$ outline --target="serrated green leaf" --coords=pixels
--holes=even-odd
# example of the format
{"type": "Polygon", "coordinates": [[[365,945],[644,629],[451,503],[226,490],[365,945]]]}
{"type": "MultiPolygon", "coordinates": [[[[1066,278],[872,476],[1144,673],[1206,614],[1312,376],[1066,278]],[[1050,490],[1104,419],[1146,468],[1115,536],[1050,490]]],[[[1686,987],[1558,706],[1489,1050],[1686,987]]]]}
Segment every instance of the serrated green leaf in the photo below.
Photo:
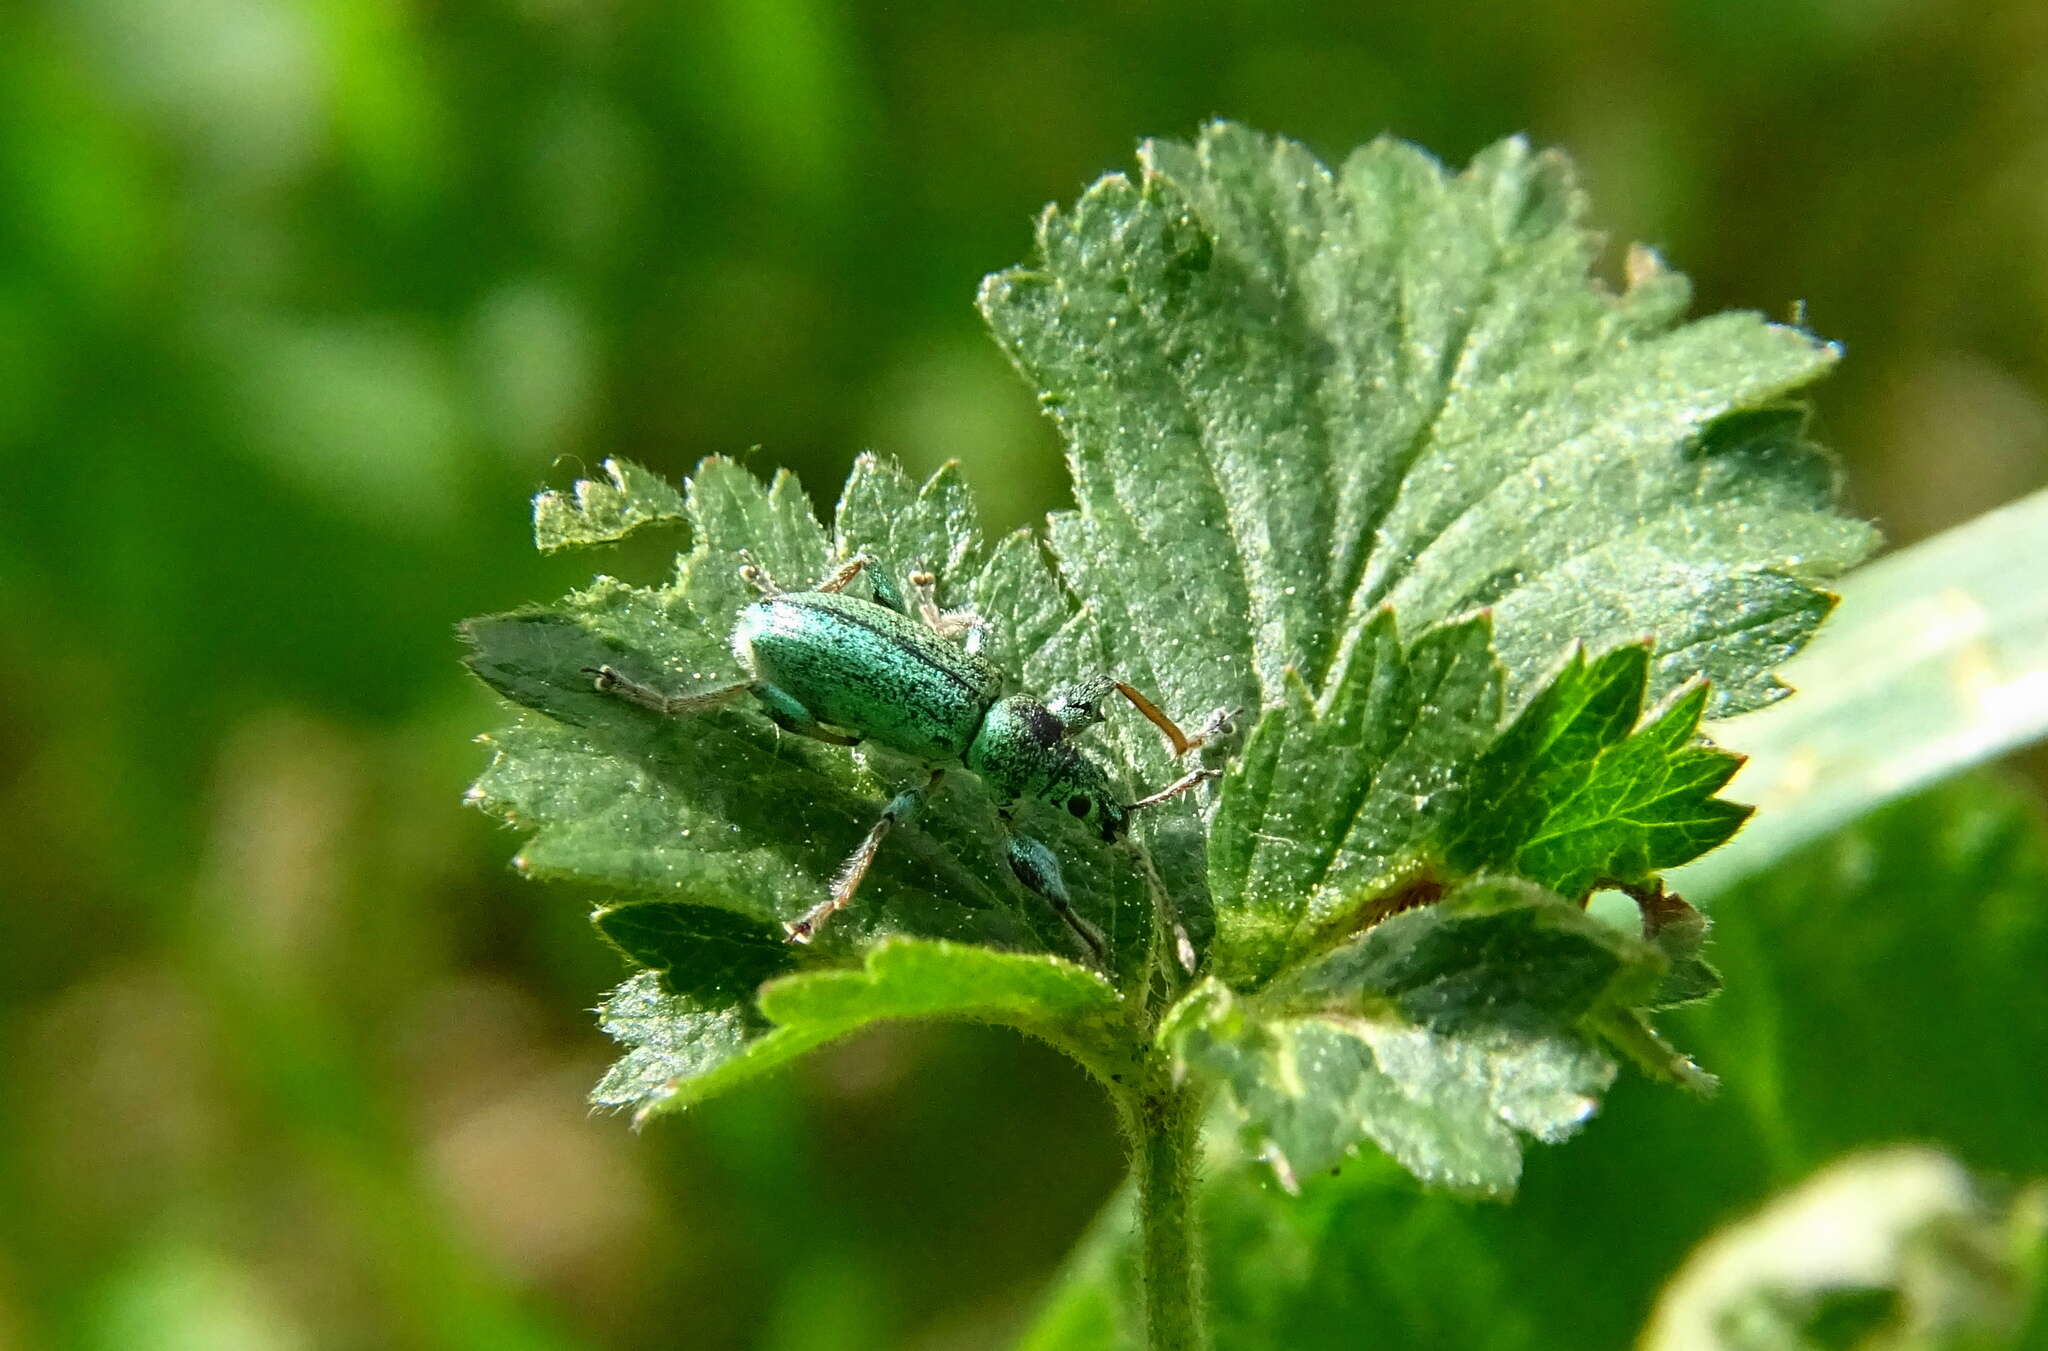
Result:
{"type": "Polygon", "coordinates": [[[909,595],[908,575],[921,569],[943,580],[942,600],[951,600],[970,589],[979,570],[979,520],[968,489],[956,463],[948,463],[920,486],[896,464],[869,454],[858,457],[844,490],[835,520],[836,553],[843,558],[866,552],[893,575],[899,594],[909,595]]]}
{"type": "Polygon", "coordinates": [[[543,552],[615,542],[647,525],[681,522],[686,514],[682,497],[669,482],[631,462],[609,458],[602,463],[608,481],[579,480],[569,494],[551,491],[541,493],[533,500],[535,544],[543,552]]]}
{"type": "Polygon", "coordinates": [[[678,902],[659,901],[601,908],[592,918],[601,934],[628,957],[659,975],[663,989],[714,1005],[735,1004],[750,1000],[761,983],[796,967],[797,951],[781,930],[728,909],[678,902]]]}
{"type": "Polygon", "coordinates": [[[1054,544],[1074,588],[1102,612],[1109,658],[1182,709],[1283,703],[1291,669],[1317,694],[1367,616],[1389,604],[1411,630],[1490,604],[1514,693],[1523,694],[1574,640],[1602,648],[1649,637],[1657,648],[1653,695],[1706,675],[1722,713],[1772,698],[1768,668],[1797,647],[1828,607],[1816,581],[1838,574],[1872,547],[1869,527],[1834,514],[1834,474],[1782,397],[1826,372],[1836,351],[1808,334],[1740,313],[1680,325],[1686,282],[1643,254],[1619,295],[1588,278],[1599,246],[1564,158],[1504,141],[1454,177],[1409,145],[1378,141],[1331,171],[1298,144],[1217,123],[1191,145],[1147,142],[1136,181],[1115,174],[1042,220],[1034,262],[984,284],[983,314],[1059,424],[1068,445],[1080,515],[1055,522],[1054,544]]]}
{"type": "Polygon", "coordinates": [[[1457,804],[1458,823],[1448,841],[1449,861],[1460,870],[1507,869],[1565,895],[1580,896],[1598,879],[1642,883],[1661,869],[1678,866],[1729,839],[1752,810],[1713,796],[1741,764],[1740,758],[1694,742],[1707,696],[1703,686],[1683,687],[1638,727],[1651,655],[1645,647],[1630,645],[1591,659],[1576,650],[1470,769],[1457,804]]]}
{"type": "MultiPolygon", "coordinates": [[[[647,522],[688,518],[694,546],[666,587],[600,580],[556,606],[471,622],[472,668],[534,715],[499,734],[476,800],[530,832],[526,870],[624,891],[642,904],[605,911],[607,933],[669,983],[634,991],[613,1021],[634,1040],[613,1097],[678,1102],[794,1053],[837,1022],[928,1012],[995,1017],[1068,1045],[1099,1015],[1045,987],[1011,1010],[997,995],[1075,941],[1009,875],[994,814],[969,775],[952,776],[915,823],[891,834],[856,903],[805,960],[835,967],[857,951],[902,967],[813,970],[765,985],[766,1031],[745,996],[776,952],[761,936],[816,901],[889,796],[918,768],[781,734],[743,699],[684,723],[598,693],[596,665],[674,693],[729,687],[741,677],[725,639],[755,580],[802,588],[857,554],[873,560],[855,595],[932,572],[940,607],[972,609],[1013,687],[1034,692],[1105,671],[1133,683],[1187,725],[1232,709],[1251,736],[1233,762],[1229,735],[1202,753],[1229,775],[1137,820],[1137,852],[1105,849],[1063,812],[1026,801],[1019,822],[1058,852],[1080,911],[1109,934],[1114,989],[1152,999],[1161,912],[1174,911],[1202,947],[1212,977],[1175,1025],[1185,1064],[1229,1079],[1247,1105],[1271,1089],[1269,1135],[1309,1160],[1375,1137],[1425,1177],[1496,1192],[1513,1181],[1521,1132],[1556,1136],[1585,1115],[1613,1070],[1588,1029],[1662,1073],[1684,1068],[1639,1014],[1712,988],[1698,944],[1636,941],[1528,884],[1578,899],[1600,882],[1651,890],[1660,872],[1726,839],[1745,811],[1714,796],[1735,761],[1694,741],[1701,713],[1752,707],[1776,696],[1770,668],[1801,644],[1831,603],[1820,585],[1869,549],[1870,530],[1835,513],[1833,470],[1786,396],[1827,369],[1834,351],[1810,335],[1739,314],[1680,324],[1685,282],[1639,254],[1619,295],[1589,279],[1597,244],[1562,158],[1504,142],[1454,178],[1413,148],[1381,142],[1330,172],[1299,147],[1219,124],[1192,146],[1147,145],[1138,182],[1113,176],[1043,222],[1035,265],[988,280],[982,309],[1067,435],[1078,506],[1048,526],[1057,578],[1030,536],[985,542],[956,469],[918,485],[885,460],[861,457],[828,531],[786,474],[767,487],[728,460],[706,460],[679,495],[627,466],[546,506],[550,541],[598,543],[647,522]],[[1426,932],[1447,974],[1407,989],[1386,945],[1426,932]],[[951,987],[970,951],[995,959],[979,1006],[951,987]],[[927,969],[905,935],[957,945],[927,969]],[[678,1039],[693,1027],[716,1052],[699,1063],[678,1039]],[[1604,977],[1576,964],[1591,951],[1613,959],[1604,977]],[[1333,1070],[1300,1080],[1303,1055],[1333,1070]]],[[[1093,739],[1136,798],[1184,773],[1152,728],[1123,710],[1093,739]]],[[[1141,1054],[1152,1012],[1118,1032],[1141,1054]]]]}
{"type": "Polygon", "coordinates": [[[602,1029],[628,1049],[593,1089],[590,1100],[597,1106],[632,1109],[637,1118],[694,1104],[777,1067],[823,1043],[829,1037],[799,1029],[772,1028],[736,1005],[707,1005],[691,997],[664,991],[654,971],[638,973],[613,992],[599,1011],[602,1029]]]}
{"type": "Polygon", "coordinates": [[[1484,617],[1437,628],[1410,647],[1403,647],[1391,612],[1381,611],[1355,641],[1340,676],[1323,699],[1314,701],[1299,683],[1290,688],[1286,705],[1266,712],[1225,780],[1210,840],[1210,886],[1218,906],[1219,962],[1226,979],[1263,979],[1319,930],[1345,927],[1357,913],[1404,878],[1426,872],[1434,861],[1432,828],[1459,774],[1498,733],[1502,674],[1492,655],[1484,617]]]}
{"type": "Polygon", "coordinates": [[[1520,1173],[1519,1133],[1554,1142],[1578,1129],[1612,1078],[1614,1066],[1582,1028],[1602,1008],[1640,1001],[1662,970],[1658,954],[1526,882],[1474,883],[1431,906],[1394,917],[1251,996],[1235,996],[1218,981],[1202,984],[1170,1015],[1161,1040],[1187,1062],[1224,1078],[1262,1156],[1290,1188],[1309,1172],[1337,1165],[1361,1142],[1374,1142],[1423,1181],[1485,1196],[1510,1194],[1520,1173]]]}
{"type": "Polygon", "coordinates": [[[1390,611],[1368,623],[1321,701],[1296,684],[1285,706],[1266,712],[1225,781],[1211,836],[1210,886],[1219,908],[1219,975],[1254,982],[1392,908],[1425,901],[1459,879],[1490,871],[1515,873],[1564,894],[1582,896],[1592,883],[1637,884],[1727,839],[1749,810],[1713,796],[1740,760],[1693,742],[1705,694],[1697,684],[1682,691],[1638,727],[1650,659],[1643,646],[1623,647],[1593,660],[1576,651],[1505,726],[1500,711],[1502,681],[1484,616],[1439,626],[1404,648],[1390,611]]]}
{"type": "Polygon", "coordinates": [[[799,588],[813,584],[830,570],[830,552],[825,536],[793,474],[778,471],[766,491],[754,475],[730,460],[713,456],[700,464],[685,485],[687,511],[695,537],[695,547],[680,563],[676,584],[668,590],[681,596],[698,618],[702,636],[723,648],[736,612],[758,594],[739,574],[742,557],[749,559],[777,586],[799,588]]]}

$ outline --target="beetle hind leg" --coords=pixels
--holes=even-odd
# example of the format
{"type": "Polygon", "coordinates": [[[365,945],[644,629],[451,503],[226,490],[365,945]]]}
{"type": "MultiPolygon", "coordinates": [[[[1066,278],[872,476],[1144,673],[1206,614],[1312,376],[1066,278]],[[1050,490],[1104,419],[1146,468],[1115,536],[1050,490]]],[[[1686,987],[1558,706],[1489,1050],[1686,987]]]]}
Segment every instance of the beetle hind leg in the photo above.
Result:
{"type": "Polygon", "coordinates": [[[818,721],[802,703],[776,686],[763,683],[750,687],[766,715],[784,730],[828,744],[851,746],[860,744],[860,738],[839,732],[818,721]]]}
{"type": "Polygon", "coordinates": [[[752,682],[742,682],[692,694],[671,695],[621,675],[614,667],[604,666],[582,668],[582,672],[592,676],[597,690],[669,717],[687,717],[716,708],[750,691],[752,682]]]}

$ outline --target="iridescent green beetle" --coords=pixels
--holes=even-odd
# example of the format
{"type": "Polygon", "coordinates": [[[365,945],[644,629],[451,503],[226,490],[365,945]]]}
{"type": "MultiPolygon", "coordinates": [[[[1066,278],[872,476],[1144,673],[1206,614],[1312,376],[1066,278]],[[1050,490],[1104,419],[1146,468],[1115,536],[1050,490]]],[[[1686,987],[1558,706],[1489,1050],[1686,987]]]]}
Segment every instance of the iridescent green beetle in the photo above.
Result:
{"type": "MultiPolygon", "coordinates": [[[[808,942],[833,913],[849,904],[891,828],[912,818],[950,767],[971,769],[994,799],[1005,833],[1008,862],[1019,880],[1044,898],[1100,961],[1105,953],[1101,934],[1074,910],[1055,855],[1044,842],[1012,830],[1012,808],[1031,797],[1070,812],[1112,843],[1124,839],[1131,812],[1172,800],[1218,772],[1198,767],[1149,797],[1125,802],[1106,771],[1071,742],[1076,732],[1103,720],[1102,701],[1117,691],[1166,735],[1178,757],[1202,746],[1229,727],[1229,714],[1220,708],[1192,738],[1131,686],[1104,676],[1054,691],[1043,700],[1005,691],[1009,681],[980,653],[985,629],[977,618],[939,610],[928,573],[909,577],[918,599],[916,617],[885,571],[861,555],[810,591],[782,591],[751,561],[740,571],[763,595],[739,613],[730,641],[749,680],[697,693],[669,695],[629,679],[610,666],[587,668],[599,689],[668,716],[694,716],[749,693],[775,723],[796,734],[847,747],[870,741],[908,757],[929,771],[925,783],[896,795],[842,869],[826,898],[784,928],[793,942],[808,942]],[[873,601],[845,593],[845,588],[866,569],[873,601]]],[[[1175,924],[1180,959],[1192,966],[1192,951],[1175,924]]]]}

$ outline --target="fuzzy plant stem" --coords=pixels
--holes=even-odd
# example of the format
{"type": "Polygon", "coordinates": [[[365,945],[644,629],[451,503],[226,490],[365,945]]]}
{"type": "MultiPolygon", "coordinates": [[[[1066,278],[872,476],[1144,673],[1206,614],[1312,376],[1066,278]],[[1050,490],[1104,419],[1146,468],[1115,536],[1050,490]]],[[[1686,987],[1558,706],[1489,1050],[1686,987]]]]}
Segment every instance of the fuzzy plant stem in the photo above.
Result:
{"type": "Polygon", "coordinates": [[[1206,1351],[1209,1346],[1200,1241],[1196,1218],[1196,1183],[1201,1107],[1195,1094],[1163,1081],[1163,1076],[1124,1104],[1125,1123],[1130,1134],[1141,1227],[1141,1279],[1147,1351],[1206,1351]]]}

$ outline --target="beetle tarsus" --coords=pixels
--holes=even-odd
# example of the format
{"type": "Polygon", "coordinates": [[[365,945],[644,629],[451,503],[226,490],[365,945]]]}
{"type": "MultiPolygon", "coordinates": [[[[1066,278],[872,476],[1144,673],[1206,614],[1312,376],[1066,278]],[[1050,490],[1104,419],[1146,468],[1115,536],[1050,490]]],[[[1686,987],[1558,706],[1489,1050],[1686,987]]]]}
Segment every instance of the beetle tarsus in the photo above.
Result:
{"type": "Polygon", "coordinates": [[[738,569],[739,577],[758,592],[764,598],[771,598],[783,594],[783,590],[770,575],[754,558],[748,550],[742,549],[736,552],[742,564],[738,569]]]}

